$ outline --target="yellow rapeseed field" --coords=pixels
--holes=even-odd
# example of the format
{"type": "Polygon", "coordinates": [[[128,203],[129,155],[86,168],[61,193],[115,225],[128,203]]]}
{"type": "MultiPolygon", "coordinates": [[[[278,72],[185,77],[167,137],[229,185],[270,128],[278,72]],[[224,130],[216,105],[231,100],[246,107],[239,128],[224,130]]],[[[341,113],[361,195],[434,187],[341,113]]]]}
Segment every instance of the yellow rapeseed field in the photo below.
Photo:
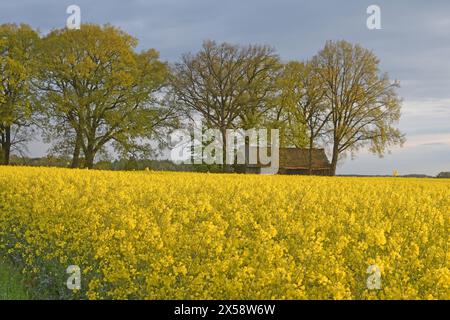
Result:
{"type": "Polygon", "coordinates": [[[0,167],[0,252],[22,268],[34,293],[59,298],[119,299],[123,298],[158,299],[450,299],[450,258],[449,249],[450,205],[450,180],[387,178],[351,178],[199,174],[191,173],[115,172],[42,168],[0,167]],[[81,290],[70,291],[66,286],[66,267],[77,264],[82,271],[81,290]],[[379,289],[370,286],[368,278],[377,276],[379,289]]]}

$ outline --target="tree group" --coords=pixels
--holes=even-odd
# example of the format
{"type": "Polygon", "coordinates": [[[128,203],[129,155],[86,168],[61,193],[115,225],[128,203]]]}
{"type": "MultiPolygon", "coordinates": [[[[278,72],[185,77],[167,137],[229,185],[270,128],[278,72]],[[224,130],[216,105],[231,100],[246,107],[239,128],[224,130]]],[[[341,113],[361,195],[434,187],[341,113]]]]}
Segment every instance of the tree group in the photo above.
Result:
{"type": "MultiPolygon", "coordinates": [[[[186,119],[200,116],[207,128],[220,129],[223,151],[227,147],[226,129],[275,128],[280,129],[282,145],[300,147],[327,147],[331,152],[332,175],[341,156],[349,152],[353,153],[364,147],[369,147],[372,152],[382,155],[390,146],[403,143],[404,137],[395,127],[400,117],[401,101],[397,93],[398,84],[379,70],[379,61],[372,51],[345,41],[329,41],[322,50],[309,60],[283,63],[272,47],[259,45],[238,45],[205,41],[199,52],[184,54],[180,60],[172,65],[162,62],[157,51],[153,48],[136,53],[137,39],[112,26],[84,25],[78,30],[58,29],[42,37],[29,26],[6,24],[0,26],[0,163],[8,164],[12,149],[21,151],[32,136],[34,129],[39,128],[45,140],[51,144],[53,153],[71,156],[71,167],[93,167],[96,157],[112,149],[124,157],[148,157],[156,140],[164,145],[168,131],[182,126],[186,119]]],[[[310,170],[312,161],[310,152],[310,170]]]]}

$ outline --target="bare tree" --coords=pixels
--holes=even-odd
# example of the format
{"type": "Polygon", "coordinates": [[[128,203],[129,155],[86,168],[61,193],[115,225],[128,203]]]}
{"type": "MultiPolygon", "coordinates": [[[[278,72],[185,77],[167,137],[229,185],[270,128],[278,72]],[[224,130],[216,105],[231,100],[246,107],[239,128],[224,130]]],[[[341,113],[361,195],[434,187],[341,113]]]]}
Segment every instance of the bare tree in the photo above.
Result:
{"type": "Polygon", "coordinates": [[[170,109],[162,106],[159,95],[167,83],[168,71],[167,65],[159,60],[159,53],[152,48],[137,54],[134,50],[137,45],[137,40],[120,30],[111,26],[100,26],[91,24],[81,25],[81,30],[53,30],[41,42],[40,54],[41,80],[39,85],[46,111],[44,118],[51,125],[49,138],[62,133],[69,141],[62,146],[73,146],[73,156],[72,167],[79,166],[80,153],[84,154],[84,165],[89,168],[93,168],[95,155],[111,143],[120,152],[138,149],[140,140],[153,138],[157,132],[173,114],[170,109]]]}
{"type": "Polygon", "coordinates": [[[175,64],[171,82],[181,107],[189,113],[193,112],[201,115],[209,128],[216,128],[220,130],[222,141],[223,170],[226,171],[226,129],[235,128],[238,124],[246,127],[253,126],[260,122],[268,107],[268,102],[274,91],[274,75],[279,68],[279,60],[273,49],[269,47],[256,45],[242,46],[225,43],[217,44],[212,41],[205,41],[201,50],[196,55],[188,54],[183,55],[181,62],[175,64]]]}
{"type": "Polygon", "coordinates": [[[325,133],[325,129],[331,116],[331,109],[324,103],[325,87],[318,74],[316,66],[310,62],[299,62],[293,61],[286,64],[284,67],[283,73],[279,80],[279,85],[281,93],[281,105],[285,107],[290,131],[293,132],[291,143],[298,147],[303,147],[303,142],[304,130],[306,127],[309,150],[309,157],[308,166],[310,176],[312,173],[312,157],[313,149],[318,139],[322,137],[325,133]]]}

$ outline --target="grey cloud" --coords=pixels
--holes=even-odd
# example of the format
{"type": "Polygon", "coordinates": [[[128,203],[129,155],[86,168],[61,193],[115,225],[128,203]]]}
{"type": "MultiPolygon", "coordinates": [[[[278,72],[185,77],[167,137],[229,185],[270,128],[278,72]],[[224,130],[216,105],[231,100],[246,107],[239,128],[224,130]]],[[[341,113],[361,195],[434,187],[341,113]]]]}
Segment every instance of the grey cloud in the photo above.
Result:
{"type": "Polygon", "coordinates": [[[444,146],[448,144],[443,143],[423,143],[425,144],[421,144],[421,146],[444,146]]]}

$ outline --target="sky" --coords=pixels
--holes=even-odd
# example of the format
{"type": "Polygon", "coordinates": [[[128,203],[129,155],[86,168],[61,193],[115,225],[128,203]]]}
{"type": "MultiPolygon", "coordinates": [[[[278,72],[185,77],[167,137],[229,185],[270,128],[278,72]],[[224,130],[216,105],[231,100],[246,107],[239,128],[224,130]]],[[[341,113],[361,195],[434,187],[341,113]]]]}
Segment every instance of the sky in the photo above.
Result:
{"type": "MultiPolygon", "coordinates": [[[[338,167],[338,174],[391,174],[395,169],[401,174],[419,173],[435,175],[442,171],[450,171],[450,0],[421,1],[417,0],[316,0],[312,1],[294,0],[227,0],[130,0],[126,1],[50,0],[0,0],[0,23],[27,23],[45,33],[52,29],[64,27],[67,17],[66,8],[73,4],[80,6],[82,23],[113,24],[139,39],[139,49],[154,48],[160,51],[162,60],[176,62],[183,53],[196,52],[206,39],[243,44],[255,43],[272,45],[284,61],[308,59],[319,51],[327,40],[345,40],[358,43],[371,50],[380,58],[381,69],[389,74],[390,78],[400,80],[401,88],[398,92],[403,99],[402,116],[398,126],[408,139],[402,148],[393,148],[390,153],[381,158],[364,151],[359,152],[354,159],[348,157],[338,167]],[[369,30],[365,24],[369,15],[366,11],[369,5],[378,5],[381,10],[381,30],[369,30]]],[[[34,156],[43,156],[48,148],[37,139],[29,145],[29,155],[34,156]]]]}

